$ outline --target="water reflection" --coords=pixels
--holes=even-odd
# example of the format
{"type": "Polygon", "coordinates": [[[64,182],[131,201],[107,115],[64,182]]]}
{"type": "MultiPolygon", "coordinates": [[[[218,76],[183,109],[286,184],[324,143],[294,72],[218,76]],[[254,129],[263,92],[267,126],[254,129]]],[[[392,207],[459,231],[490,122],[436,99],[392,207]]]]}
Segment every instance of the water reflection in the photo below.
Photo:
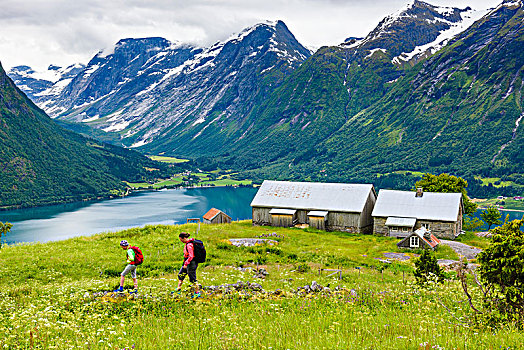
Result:
{"type": "Polygon", "coordinates": [[[144,226],[150,224],[174,224],[185,223],[187,218],[194,217],[201,217],[212,207],[216,207],[224,211],[234,219],[251,219],[251,209],[249,205],[256,192],[255,188],[241,188],[219,187],[213,188],[170,190],[151,192],[140,192],[124,198],[94,202],[82,203],[74,203],[45,207],[0,212],[0,221],[7,221],[14,224],[13,228],[4,240],[8,243],[41,241],[42,242],[65,239],[72,237],[119,230],[132,227],[144,226]]]}

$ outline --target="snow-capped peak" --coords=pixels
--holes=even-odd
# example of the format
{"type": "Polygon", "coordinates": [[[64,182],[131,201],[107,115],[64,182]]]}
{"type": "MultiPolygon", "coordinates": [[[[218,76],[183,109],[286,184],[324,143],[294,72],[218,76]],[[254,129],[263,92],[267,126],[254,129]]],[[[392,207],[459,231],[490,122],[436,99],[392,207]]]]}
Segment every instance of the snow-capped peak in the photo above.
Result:
{"type": "MultiPolygon", "coordinates": [[[[446,45],[449,41],[451,39],[471,26],[475,22],[488,13],[488,10],[474,10],[470,8],[460,13],[461,21],[457,21],[455,22],[444,19],[438,20],[449,25],[448,29],[441,31],[439,35],[431,42],[415,47],[412,51],[403,53],[393,58],[393,63],[399,64],[403,61],[408,61],[429,51],[431,55],[446,45]]],[[[435,10],[444,15],[452,13],[455,9],[447,7],[435,7],[435,10]]]]}
{"type": "Polygon", "coordinates": [[[234,41],[241,41],[250,34],[254,32],[258,29],[262,27],[266,27],[271,29],[276,30],[277,26],[277,25],[282,22],[280,20],[274,21],[265,20],[250,27],[246,28],[239,33],[237,34],[232,34],[229,38],[225,40],[225,42],[234,41]]]}

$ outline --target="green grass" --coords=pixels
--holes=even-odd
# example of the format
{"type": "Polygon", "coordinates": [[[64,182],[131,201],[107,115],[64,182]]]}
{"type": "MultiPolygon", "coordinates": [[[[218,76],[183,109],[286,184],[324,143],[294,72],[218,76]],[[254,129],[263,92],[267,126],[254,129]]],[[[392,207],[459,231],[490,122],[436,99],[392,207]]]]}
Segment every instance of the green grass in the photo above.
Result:
{"type": "MultiPolygon", "coordinates": [[[[252,184],[252,180],[240,180],[232,179],[231,176],[236,174],[228,174],[216,175],[219,171],[191,173],[190,177],[198,180],[192,182],[192,186],[227,186],[250,185],[252,184]],[[211,180],[214,176],[215,180],[211,180]]],[[[188,184],[183,180],[186,175],[179,174],[168,179],[158,180],[154,184],[144,182],[140,183],[132,183],[126,182],[127,185],[132,188],[141,189],[149,188],[158,189],[188,184]]]]}
{"type": "Polygon", "coordinates": [[[225,178],[223,179],[219,179],[212,181],[206,181],[202,182],[202,185],[227,186],[240,185],[251,185],[253,181],[249,180],[236,180],[225,178]]]}
{"type": "MultiPolygon", "coordinates": [[[[206,243],[209,260],[198,268],[199,281],[204,285],[215,285],[240,281],[259,282],[266,291],[281,289],[283,295],[242,295],[237,292],[213,297],[205,294],[203,298],[195,301],[182,295],[173,297],[170,293],[177,285],[175,271],[182,262],[182,245],[177,238],[180,231],[195,232],[197,225],[154,226],[42,244],[4,246],[1,252],[0,275],[0,330],[0,348],[121,349],[134,347],[138,349],[179,348],[214,349],[428,349],[440,348],[453,349],[519,348],[524,340],[524,334],[509,326],[499,330],[480,329],[462,325],[473,317],[456,280],[422,290],[413,283],[412,262],[382,263],[374,258],[383,258],[383,252],[395,252],[397,239],[387,237],[307,230],[251,226],[250,222],[244,221],[226,225],[202,225],[198,237],[206,243]],[[124,262],[124,253],[117,243],[123,238],[141,247],[146,261],[138,268],[140,292],[137,300],[118,303],[108,303],[92,294],[116,287],[124,262]],[[260,236],[274,232],[279,235],[277,246],[235,247],[227,244],[228,239],[260,236]],[[314,281],[326,286],[343,288],[343,292],[330,295],[296,296],[290,292],[314,281]],[[255,279],[251,273],[238,270],[236,266],[254,266],[254,261],[263,257],[266,261],[264,266],[270,273],[265,280],[255,279]],[[319,275],[318,268],[339,268],[343,270],[342,281],[325,273],[319,275]],[[296,266],[307,264],[309,272],[299,273],[296,266]]],[[[452,254],[444,249],[437,252],[441,257],[454,258],[452,254]]],[[[471,285],[470,293],[478,298],[480,292],[471,285]]],[[[131,288],[131,281],[126,279],[126,288],[131,288]]]]}
{"type": "Polygon", "coordinates": [[[486,186],[490,184],[497,188],[508,186],[518,186],[517,184],[512,181],[501,181],[501,178],[494,177],[488,178],[484,178],[480,176],[475,176],[475,179],[480,179],[482,182],[482,186],[486,186]]]}
{"type": "Polygon", "coordinates": [[[394,171],[390,173],[378,174],[377,173],[377,177],[385,176],[391,174],[398,174],[405,175],[409,174],[416,177],[421,177],[426,173],[418,171],[402,170],[398,170],[400,171],[394,171]]]}
{"type": "Polygon", "coordinates": [[[182,163],[190,161],[187,159],[182,159],[173,157],[161,156],[149,156],[150,159],[157,161],[168,163],[182,163]]]}
{"type": "Polygon", "coordinates": [[[486,248],[489,244],[489,240],[485,238],[481,237],[479,237],[472,232],[466,232],[465,234],[461,235],[458,236],[455,240],[462,243],[480,248],[486,248]]]}
{"type": "Polygon", "coordinates": [[[489,199],[482,201],[476,203],[480,206],[478,207],[486,208],[491,206],[502,207],[504,208],[502,209],[519,210],[523,210],[524,212],[524,201],[520,200],[516,200],[508,198],[503,200],[497,199],[489,199]]]}

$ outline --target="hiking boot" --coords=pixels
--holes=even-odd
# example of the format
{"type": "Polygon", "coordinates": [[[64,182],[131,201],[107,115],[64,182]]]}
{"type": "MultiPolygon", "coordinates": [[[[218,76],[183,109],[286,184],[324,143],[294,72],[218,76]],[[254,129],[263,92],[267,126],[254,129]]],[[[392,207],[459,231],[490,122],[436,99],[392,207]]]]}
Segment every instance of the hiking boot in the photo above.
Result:
{"type": "Polygon", "coordinates": [[[116,292],[114,293],[119,292],[123,292],[124,290],[122,286],[120,286],[120,287],[114,290],[113,292],[116,292]]]}
{"type": "Polygon", "coordinates": [[[132,291],[128,293],[131,294],[137,294],[138,293],[138,289],[136,288],[132,291]]]}

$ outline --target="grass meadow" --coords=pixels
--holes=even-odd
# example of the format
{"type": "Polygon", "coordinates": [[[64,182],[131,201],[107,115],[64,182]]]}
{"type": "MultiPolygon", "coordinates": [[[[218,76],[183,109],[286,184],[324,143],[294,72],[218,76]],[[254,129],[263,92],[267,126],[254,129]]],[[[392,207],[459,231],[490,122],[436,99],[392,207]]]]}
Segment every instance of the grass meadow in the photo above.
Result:
{"type": "MultiPolygon", "coordinates": [[[[268,293],[235,292],[219,294],[203,293],[202,298],[192,299],[189,292],[171,294],[177,283],[175,272],[182,263],[182,246],[177,237],[183,231],[195,234],[197,225],[154,226],[42,244],[4,246],[0,252],[0,348],[15,349],[347,349],[520,349],[524,343],[524,333],[510,326],[499,329],[477,328],[471,322],[474,316],[468,306],[459,283],[450,272],[451,279],[443,284],[420,288],[414,284],[412,261],[383,264],[384,252],[396,252],[396,238],[268,227],[252,227],[249,220],[226,225],[202,225],[197,237],[206,243],[209,260],[198,268],[199,282],[205,286],[246,281],[259,283],[268,293]],[[135,299],[111,302],[101,297],[102,292],[115,289],[124,265],[124,253],[118,245],[121,238],[141,247],[147,260],[139,268],[139,294],[135,299]],[[251,238],[264,235],[278,241],[276,246],[235,247],[228,244],[229,238],[251,238]],[[329,287],[331,291],[300,295],[293,292],[313,281],[329,287]],[[253,277],[253,272],[238,270],[240,266],[255,266],[258,262],[270,273],[264,280],[253,277]],[[318,270],[322,268],[342,269],[342,279],[318,270]]],[[[437,253],[439,258],[457,259],[456,253],[442,246],[437,253]]],[[[470,292],[476,297],[480,292],[471,286],[470,292]]],[[[132,288],[132,280],[126,280],[126,288],[132,288]]]]}

